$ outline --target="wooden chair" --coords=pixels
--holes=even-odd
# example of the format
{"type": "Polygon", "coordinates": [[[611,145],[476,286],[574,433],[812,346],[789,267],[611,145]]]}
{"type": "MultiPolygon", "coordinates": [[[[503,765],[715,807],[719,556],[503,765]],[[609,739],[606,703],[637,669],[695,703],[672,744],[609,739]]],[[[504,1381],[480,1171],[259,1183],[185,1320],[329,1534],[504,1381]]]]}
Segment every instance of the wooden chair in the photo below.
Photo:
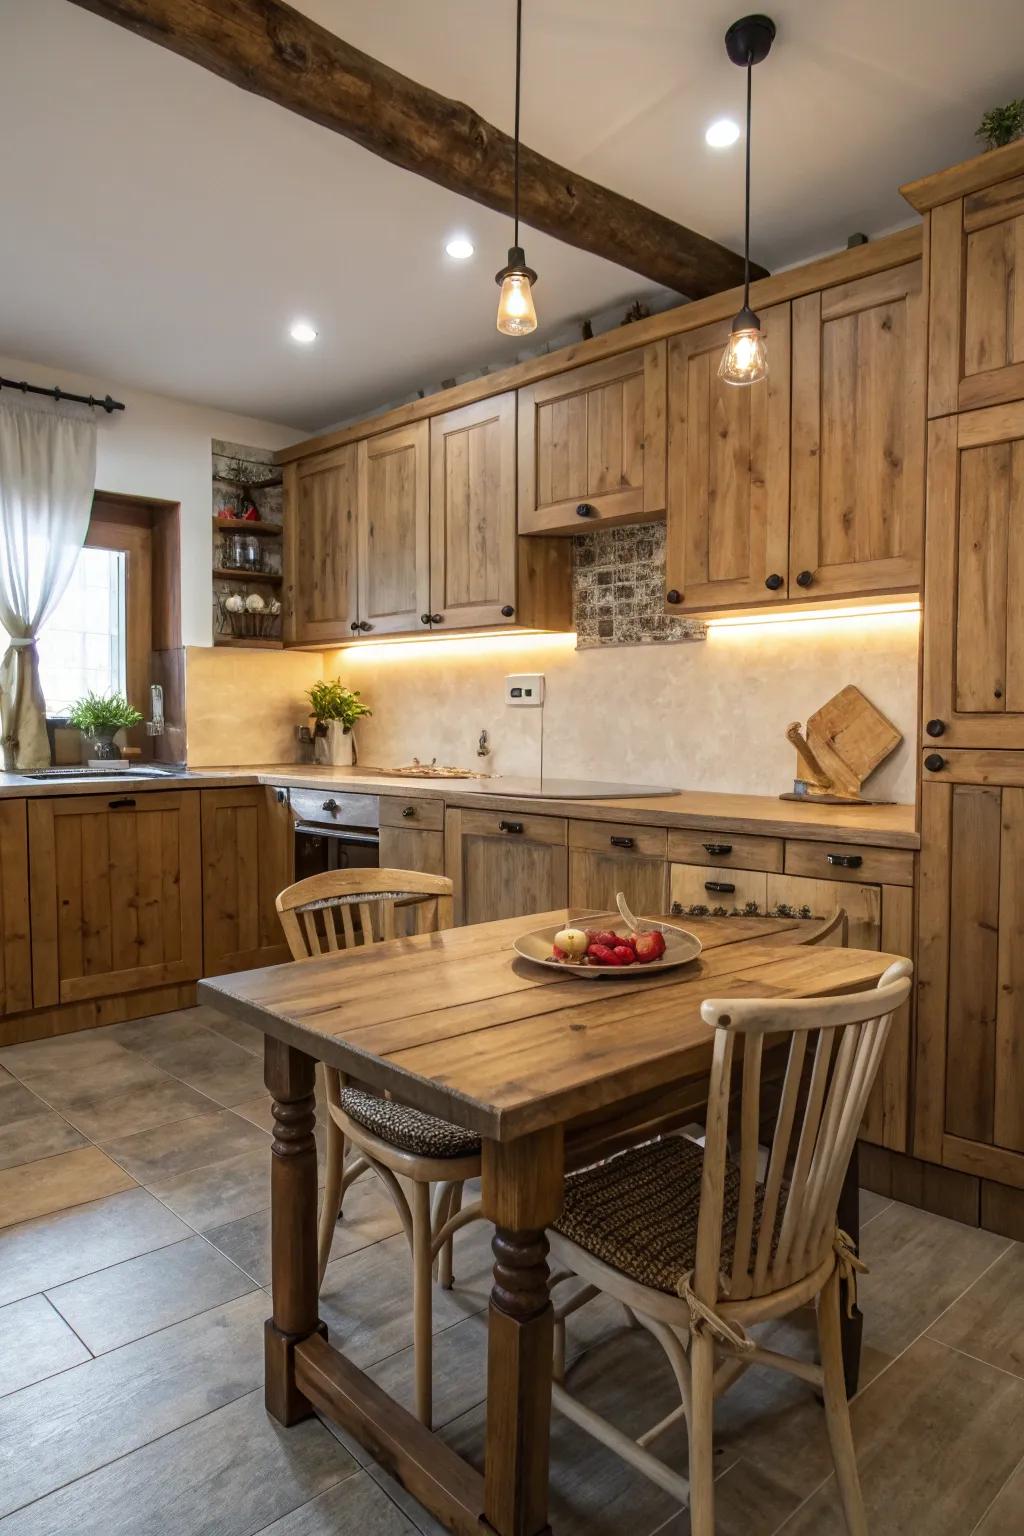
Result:
{"type": "MultiPolygon", "coordinates": [[[[350,1084],[339,1071],[320,1063],[318,1095],[327,1110],[327,1145],[324,1195],[318,1226],[319,1279],[322,1283],[345,1191],[368,1168],[381,1179],[396,1206],[412,1255],[416,1413],[429,1427],[432,1413],[432,1272],[447,1289],[453,1285],[452,1241],[455,1231],[481,1215],[480,1201],[462,1208],[463,1183],[481,1174],[480,1139],[461,1128],[350,1084]],[[399,1180],[400,1176],[412,1182],[411,1203],[399,1180]],[[356,1151],[346,1167],[346,1143],[356,1151]]],[[[360,869],[322,873],[287,887],[275,901],[294,961],[396,938],[396,907],[412,912],[417,934],[452,927],[452,882],[445,877],[394,869],[360,869]]]]}
{"type": "Polygon", "coordinates": [[[665,1137],[566,1178],[564,1207],[549,1240],[559,1269],[553,1286],[577,1276],[585,1287],[556,1308],[554,1406],[684,1502],[689,1501],[692,1536],[714,1536],[713,1406],[715,1398],[752,1364],[788,1372],[821,1389],[839,1491],[850,1536],[867,1536],[845,1391],[840,1333],[840,1281],[862,1266],[835,1220],[840,1189],[895,1012],[909,995],[911,963],[902,959],[889,967],[875,990],[826,999],[705,1001],[701,1017],[715,1030],[705,1148],[678,1136],[665,1137]],[[614,1297],[662,1344],[675,1374],[682,1405],[634,1440],[571,1396],[565,1383],[565,1318],[601,1290],[614,1297]],[[821,1365],[798,1360],[756,1345],[746,1332],[747,1326],[786,1315],[816,1298],[821,1365]],[[762,1056],[769,1036],[769,1051],[786,1059],[785,1080],[763,1183],[757,1178],[762,1056]],[[682,1418],[689,1436],[689,1481],[655,1456],[648,1446],[682,1418]],[[734,1066],[740,1080],[738,1160],[728,1159],[727,1139],[734,1066]],[[811,1064],[806,1092],[800,1092],[805,1061],[811,1064]]]}

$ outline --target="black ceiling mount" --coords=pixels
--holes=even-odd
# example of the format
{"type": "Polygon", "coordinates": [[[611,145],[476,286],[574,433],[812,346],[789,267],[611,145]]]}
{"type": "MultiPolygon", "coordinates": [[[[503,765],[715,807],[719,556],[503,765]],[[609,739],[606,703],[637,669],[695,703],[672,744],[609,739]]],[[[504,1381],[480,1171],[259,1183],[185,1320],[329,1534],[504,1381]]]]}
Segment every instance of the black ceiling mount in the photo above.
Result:
{"type": "Polygon", "coordinates": [[[771,18],[761,14],[753,14],[735,21],[728,29],[725,35],[726,50],[731,61],[741,67],[758,64],[766,58],[776,35],[776,27],[771,18]]]}

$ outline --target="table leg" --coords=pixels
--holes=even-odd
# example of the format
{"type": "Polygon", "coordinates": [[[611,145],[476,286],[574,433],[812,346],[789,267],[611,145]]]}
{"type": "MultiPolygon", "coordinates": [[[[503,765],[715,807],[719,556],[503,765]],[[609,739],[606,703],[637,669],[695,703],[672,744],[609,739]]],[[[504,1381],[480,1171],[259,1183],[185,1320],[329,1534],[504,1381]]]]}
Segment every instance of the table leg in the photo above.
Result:
{"type": "Polygon", "coordinates": [[[562,1203],[563,1143],[561,1127],[554,1127],[508,1143],[483,1141],[483,1204],[485,1214],[495,1223],[493,1284],[489,1315],[487,1418],[485,1473],[485,1517],[499,1536],[539,1536],[548,1531],[548,1489],[553,1333],[553,1312],[549,1297],[546,1228],[558,1213],[562,1203]]]}
{"type": "Polygon", "coordinates": [[[318,1331],[317,1196],[317,1164],[315,1140],[315,1059],[268,1036],[265,1041],[265,1082],[273,1100],[274,1136],[272,1147],[271,1194],[273,1315],[265,1324],[265,1400],[268,1411],[287,1427],[314,1414],[312,1406],[295,1385],[294,1345],[318,1331]]]}
{"type": "MultiPolygon", "coordinates": [[[[849,1399],[855,1395],[859,1382],[864,1317],[855,1303],[850,1316],[848,1301],[848,1285],[844,1280],[840,1287],[840,1329],[846,1391],[849,1399]]],[[[839,1227],[850,1237],[858,1248],[860,1239],[859,1158],[858,1144],[856,1142],[839,1197],[837,1218],[839,1227]]]]}

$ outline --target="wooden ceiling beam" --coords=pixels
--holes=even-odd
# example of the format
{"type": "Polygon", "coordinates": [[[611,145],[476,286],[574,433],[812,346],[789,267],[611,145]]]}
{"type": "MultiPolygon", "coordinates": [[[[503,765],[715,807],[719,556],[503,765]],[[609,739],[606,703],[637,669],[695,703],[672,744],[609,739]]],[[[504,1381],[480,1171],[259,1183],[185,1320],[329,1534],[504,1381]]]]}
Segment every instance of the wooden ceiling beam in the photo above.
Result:
{"type": "MultiPolygon", "coordinates": [[[[249,91],[339,133],[386,160],[501,213],[512,214],[513,140],[468,106],[445,97],[377,61],[280,0],[70,0],[74,4],[153,41],[249,91]]],[[[520,211],[522,222],[563,242],[603,258],[696,300],[733,287],[742,281],[742,256],[695,232],[522,146],[520,211]]],[[[765,276],[764,268],[754,266],[752,276],[765,276]]]]}

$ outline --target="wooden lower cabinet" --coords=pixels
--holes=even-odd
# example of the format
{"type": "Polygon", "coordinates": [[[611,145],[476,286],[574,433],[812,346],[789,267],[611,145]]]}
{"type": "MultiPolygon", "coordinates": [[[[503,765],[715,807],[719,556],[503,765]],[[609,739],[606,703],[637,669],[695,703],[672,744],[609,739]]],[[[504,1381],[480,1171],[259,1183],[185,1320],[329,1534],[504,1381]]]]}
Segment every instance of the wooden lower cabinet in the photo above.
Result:
{"type": "Polygon", "coordinates": [[[615,912],[617,893],[623,893],[631,909],[637,914],[656,915],[665,912],[667,901],[667,835],[664,829],[595,822],[573,821],[569,825],[569,902],[572,907],[597,912],[615,912]]]}
{"type": "Polygon", "coordinates": [[[28,813],[34,1007],[40,1008],[192,981],[203,972],[199,793],[191,790],[67,796],[29,800],[28,813]]]}
{"type": "Polygon", "coordinates": [[[564,818],[484,811],[449,809],[445,821],[446,872],[454,882],[456,923],[469,924],[563,908],[568,904],[567,859],[567,822],[564,818]]]}
{"type": "Polygon", "coordinates": [[[1024,1064],[1024,787],[993,782],[984,765],[994,754],[960,753],[953,771],[960,781],[930,781],[922,784],[922,828],[917,1069],[914,1152],[919,1156],[989,1180],[1024,1188],[1024,1097],[1020,1087],[1024,1064]]]}
{"type": "Polygon", "coordinates": [[[197,798],[201,801],[203,974],[211,975],[288,961],[290,953],[275,910],[276,895],[292,880],[293,824],[284,792],[261,786],[202,790],[197,798]]]}
{"type": "MultiPolygon", "coordinates": [[[[421,829],[415,826],[393,826],[381,824],[379,831],[379,863],[381,868],[405,870],[441,875],[445,873],[444,833],[440,830],[421,829]]],[[[403,937],[416,932],[416,908],[398,908],[395,914],[396,934],[403,937]]]]}
{"type": "Polygon", "coordinates": [[[28,1010],[32,1005],[32,973],[29,912],[29,872],[26,807],[25,800],[0,800],[0,1015],[28,1010]]]}

